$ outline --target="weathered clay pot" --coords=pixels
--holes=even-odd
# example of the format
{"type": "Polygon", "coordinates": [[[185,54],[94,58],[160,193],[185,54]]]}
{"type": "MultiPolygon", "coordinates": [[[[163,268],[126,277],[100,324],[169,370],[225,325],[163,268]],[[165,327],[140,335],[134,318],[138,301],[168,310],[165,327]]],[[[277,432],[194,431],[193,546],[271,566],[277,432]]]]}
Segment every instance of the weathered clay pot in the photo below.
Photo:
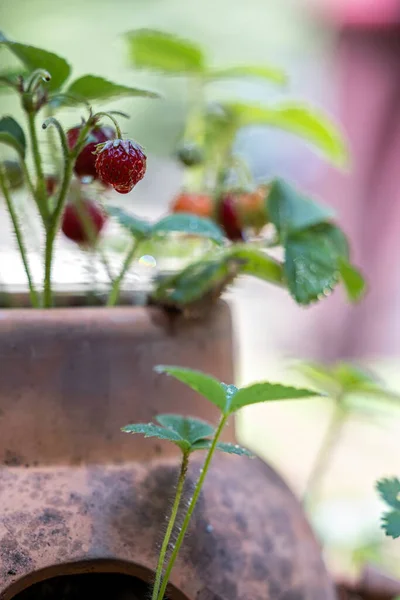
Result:
{"type": "MultiPolygon", "coordinates": [[[[212,405],[172,379],[154,373],[153,366],[160,363],[188,366],[209,372],[227,382],[233,381],[231,320],[228,306],[221,302],[206,321],[191,323],[171,318],[159,310],[146,308],[23,310],[0,311],[0,465],[0,599],[43,597],[40,593],[22,592],[35,583],[57,576],[84,573],[121,573],[150,582],[178,468],[178,453],[173,446],[120,433],[120,427],[130,422],[149,421],[159,412],[182,412],[215,421],[217,415],[212,405]]],[[[317,544],[299,504],[276,473],[260,461],[220,455],[214,462],[181,555],[174,570],[168,597],[174,600],[332,600],[335,595],[317,544]]],[[[202,455],[191,466],[190,479],[197,478],[202,455]]],[[[226,439],[234,439],[233,424],[225,432],[226,439]]],[[[131,596],[117,596],[134,599],[146,596],[138,590],[131,596]]]]}

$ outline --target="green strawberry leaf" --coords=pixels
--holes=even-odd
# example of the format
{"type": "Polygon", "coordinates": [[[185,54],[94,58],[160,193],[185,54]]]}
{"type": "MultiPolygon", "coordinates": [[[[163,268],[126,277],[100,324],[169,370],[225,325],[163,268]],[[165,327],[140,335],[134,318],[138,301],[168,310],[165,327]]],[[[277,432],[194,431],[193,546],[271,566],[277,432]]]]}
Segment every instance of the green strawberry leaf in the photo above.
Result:
{"type": "Polygon", "coordinates": [[[51,76],[51,80],[46,84],[46,88],[50,91],[58,90],[70,75],[71,68],[68,62],[63,58],[51,52],[39,48],[9,40],[0,32],[0,46],[6,46],[24,65],[29,71],[33,71],[37,69],[43,69],[49,72],[51,76]]]}
{"type": "Polygon", "coordinates": [[[348,152],[343,137],[337,128],[327,116],[308,106],[294,103],[287,103],[272,107],[268,107],[239,103],[230,103],[225,105],[231,113],[236,118],[237,126],[241,127],[259,124],[278,128],[294,134],[313,144],[322,154],[334,164],[340,167],[347,167],[349,163],[348,152]]]}
{"type": "Polygon", "coordinates": [[[145,424],[142,423],[138,424],[131,424],[122,428],[121,431],[125,433],[136,434],[143,434],[147,438],[154,437],[163,440],[170,441],[179,447],[185,452],[189,450],[190,444],[174,431],[151,423],[145,424]]]}
{"type": "Polygon", "coordinates": [[[371,373],[357,366],[348,363],[338,362],[330,369],[334,377],[341,385],[342,389],[347,390],[357,389],[367,384],[372,384],[376,385],[377,381],[376,377],[371,373]]]}
{"type": "Polygon", "coordinates": [[[312,390],[297,388],[278,384],[266,383],[256,383],[240,389],[231,397],[228,408],[228,414],[235,412],[243,407],[258,403],[275,401],[301,399],[322,395],[312,390]]]}
{"type": "MultiPolygon", "coordinates": [[[[218,442],[216,448],[219,451],[230,454],[234,454],[240,456],[246,456],[250,458],[254,458],[254,455],[247,449],[236,444],[226,443],[222,442],[218,442]]],[[[195,450],[208,450],[212,444],[212,440],[207,439],[203,439],[196,442],[192,447],[195,450]]]]}
{"type": "Polygon", "coordinates": [[[226,443],[222,442],[218,442],[216,447],[219,451],[230,454],[234,454],[240,456],[246,456],[250,458],[254,458],[254,455],[247,449],[236,444],[226,443]]]}
{"type": "Polygon", "coordinates": [[[378,481],[376,485],[378,492],[383,500],[389,507],[400,510],[400,480],[397,478],[386,478],[378,481]]]}
{"type": "Polygon", "coordinates": [[[26,147],[26,140],[24,132],[20,125],[19,125],[15,119],[9,116],[6,116],[0,119],[0,142],[11,147],[18,152],[19,155],[23,158],[25,157],[26,147]]]}
{"type": "Polygon", "coordinates": [[[129,55],[132,66],[156,71],[160,73],[169,74],[199,74],[205,72],[205,60],[201,48],[192,42],[164,32],[147,29],[134,30],[126,34],[126,38],[128,43],[129,55]]]}
{"type": "Polygon", "coordinates": [[[156,419],[161,426],[171,430],[178,434],[192,446],[198,441],[213,435],[215,431],[214,427],[208,423],[200,419],[192,417],[184,417],[180,415],[172,414],[163,414],[161,415],[157,415],[156,419]]]}
{"type": "Polygon", "coordinates": [[[341,389],[341,386],[337,379],[330,368],[324,365],[309,361],[301,361],[294,364],[294,369],[302,375],[313,385],[320,391],[325,393],[329,396],[336,396],[341,389]]]}
{"type": "Polygon", "coordinates": [[[315,202],[311,199],[299,193],[295,188],[285,181],[281,179],[276,179],[272,184],[266,200],[268,214],[271,221],[275,226],[282,241],[288,233],[297,231],[330,220],[334,215],[333,211],[329,208],[315,202]]]}
{"type": "Polygon", "coordinates": [[[0,93],[8,92],[12,90],[20,75],[26,76],[27,72],[22,68],[17,69],[6,69],[0,71],[0,93]]]}
{"type": "Polygon", "coordinates": [[[107,206],[106,209],[107,213],[112,217],[116,219],[121,226],[129,231],[135,238],[140,239],[147,237],[151,234],[152,230],[152,225],[146,221],[133,216],[122,209],[118,207],[114,206],[107,206]]]}
{"type": "Polygon", "coordinates": [[[100,76],[86,75],[77,79],[70,84],[65,91],[67,95],[92,102],[100,102],[122,97],[137,97],[158,98],[161,96],[156,92],[141,88],[123,85],[112,82],[100,76]]]}
{"type": "Polygon", "coordinates": [[[329,295],[339,280],[339,257],[348,257],[348,247],[346,238],[339,228],[327,223],[289,234],[285,242],[285,256],[284,271],[290,293],[299,304],[306,305],[319,299],[324,295],[329,295]]]}
{"type": "Polygon", "coordinates": [[[224,68],[210,69],[207,73],[206,77],[210,80],[236,79],[237,78],[258,78],[266,80],[279,85],[283,85],[287,83],[287,76],[285,72],[274,66],[242,65],[224,68]]]}
{"type": "Polygon", "coordinates": [[[209,219],[201,217],[188,213],[175,213],[167,216],[163,218],[154,225],[152,229],[152,234],[165,234],[173,232],[189,234],[195,236],[204,237],[209,239],[220,245],[224,243],[225,237],[223,232],[218,225],[209,219]]]}
{"type": "Polygon", "coordinates": [[[341,257],[339,259],[339,266],[340,276],[346,290],[349,301],[353,302],[357,302],[364,296],[366,289],[366,284],[365,280],[360,272],[357,268],[341,257]]]}
{"type": "Polygon", "coordinates": [[[223,387],[219,381],[213,377],[196,370],[171,366],[159,365],[154,368],[157,373],[164,373],[178,380],[206,398],[222,411],[225,409],[226,399],[226,395],[223,387]]]}
{"type": "Polygon", "coordinates": [[[239,268],[240,274],[253,276],[266,281],[282,285],[283,281],[283,265],[261,250],[247,246],[235,244],[225,251],[225,256],[238,259],[242,261],[239,268]]]}
{"type": "Polygon", "coordinates": [[[385,513],[382,518],[382,527],[385,531],[387,536],[389,536],[395,539],[400,537],[400,510],[396,510],[385,513]]]}
{"type": "Polygon", "coordinates": [[[386,504],[394,510],[385,513],[382,518],[382,526],[388,536],[395,538],[400,537],[400,480],[397,478],[393,478],[389,479],[383,479],[377,482],[376,487],[381,497],[386,504]]]}
{"type": "Polygon", "coordinates": [[[161,281],[153,292],[152,296],[156,301],[160,301],[172,305],[183,306],[204,298],[211,293],[213,298],[218,298],[227,285],[232,282],[239,271],[239,266],[234,259],[228,259],[223,256],[212,260],[201,260],[191,264],[178,274],[166,278],[161,281]]]}

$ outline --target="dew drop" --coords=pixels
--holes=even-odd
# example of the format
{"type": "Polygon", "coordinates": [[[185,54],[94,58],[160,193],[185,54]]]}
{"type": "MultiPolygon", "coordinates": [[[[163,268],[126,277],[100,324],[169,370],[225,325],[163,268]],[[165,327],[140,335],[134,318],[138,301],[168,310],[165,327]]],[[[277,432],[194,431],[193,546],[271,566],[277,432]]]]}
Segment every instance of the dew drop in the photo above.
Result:
{"type": "Polygon", "coordinates": [[[153,256],[149,255],[144,255],[139,258],[138,263],[141,267],[152,269],[156,267],[157,266],[157,262],[155,258],[153,256]]]}
{"type": "Polygon", "coordinates": [[[212,525],[210,524],[209,523],[206,527],[206,531],[207,533],[211,533],[213,530],[214,529],[212,525]]]}

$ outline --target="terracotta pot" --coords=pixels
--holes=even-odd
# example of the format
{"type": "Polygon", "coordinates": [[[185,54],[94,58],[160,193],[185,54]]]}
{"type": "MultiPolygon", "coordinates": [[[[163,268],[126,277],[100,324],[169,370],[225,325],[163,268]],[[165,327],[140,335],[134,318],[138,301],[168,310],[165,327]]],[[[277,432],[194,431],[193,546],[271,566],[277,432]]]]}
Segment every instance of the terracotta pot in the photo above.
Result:
{"type": "MultiPolygon", "coordinates": [[[[227,382],[233,381],[232,333],[229,308],[222,302],[206,320],[190,324],[153,308],[21,310],[0,310],[0,350],[2,371],[0,388],[0,599],[8,600],[35,583],[56,576],[83,573],[120,573],[151,581],[177,471],[179,454],[173,446],[120,433],[120,427],[130,422],[149,421],[159,412],[181,412],[216,421],[215,407],[170,378],[153,373],[153,366],[160,363],[176,364],[204,370],[227,382]]],[[[261,461],[221,455],[215,460],[182,552],[174,570],[169,595],[172,600],[332,600],[335,594],[321,557],[321,553],[300,506],[278,475],[261,461]]],[[[198,476],[202,455],[193,462],[190,472],[191,482],[198,476]]],[[[234,440],[233,423],[225,430],[225,439],[234,440]]]]}

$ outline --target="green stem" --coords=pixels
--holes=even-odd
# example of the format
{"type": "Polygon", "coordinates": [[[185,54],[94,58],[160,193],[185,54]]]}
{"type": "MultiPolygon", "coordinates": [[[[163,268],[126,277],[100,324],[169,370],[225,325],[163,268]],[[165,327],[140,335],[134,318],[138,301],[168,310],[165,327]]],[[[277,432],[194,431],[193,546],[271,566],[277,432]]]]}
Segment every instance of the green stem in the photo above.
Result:
{"type": "Polygon", "coordinates": [[[52,79],[50,73],[46,70],[39,68],[32,72],[32,73],[27,81],[26,86],[26,92],[33,93],[42,81],[48,82],[52,79]]]}
{"type": "Polygon", "coordinates": [[[122,135],[121,130],[117,121],[110,113],[106,112],[99,112],[95,114],[93,118],[97,119],[101,117],[108,117],[113,123],[116,129],[117,137],[118,139],[122,139],[122,135]]]}
{"type": "Polygon", "coordinates": [[[189,526],[192,515],[198,500],[206,477],[215,451],[221,434],[228,417],[227,415],[223,415],[213,438],[210,448],[208,452],[191,500],[180,531],[170,558],[167,565],[161,587],[158,595],[157,600],[163,600],[172,570],[189,526]]]}
{"type": "Polygon", "coordinates": [[[59,133],[64,159],[64,171],[62,183],[55,208],[48,225],[46,229],[45,262],[44,289],[43,305],[48,308],[52,306],[53,300],[52,296],[51,275],[54,243],[60,224],[60,222],[71,180],[72,176],[74,163],[85,142],[88,133],[94,124],[89,120],[82,128],[76,144],[74,148],[70,153],[65,134],[61,126],[56,119],[50,118],[44,123],[45,128],[50,124],[54,125],[59,133]]]}
{"type": "Polygon", "coordinates": [[[13,206],[9,190],[3,170],[0,167],[0,187],[6,202],[7,206],[12,222],[21,257],[24,267],[28,282],[31,302],[32,306],[36,308],[40,306],[39,298],[33,283],[29,265],[21,231],[16,213],[13,206]]]}
{"type": "MultiPolygon", "coordinates": [[[[97,237],[95,228],[93,223],[81,199],[82,198],[77,198],[75,203],[77,210],[79,218],[82,224],[90,244],[91,249],[95,248],[97,244],[97,237]]],[[[106,256],[102,250],[98,248],[97,251],[98,253],[107,275],[109,278],[112,286],[114,283],[114,278],[112,274],[111,269],[106,256]]]]}
{"type": "Polygon", "coordinates": [[[323,441],[319,450],[314,464],[311,470],[306,486],[303,500],[304,504],[308,504],[318,496],[322,481],[330,462],[333,453],[337,446],[347,417],[347,413],[344,409],[341,402],[341,398],[338,398],[335,402],[334,412],[324,436],[323,441]]]}
{"type": "Polygon", "coordinates": [[[73,163],[70,157],[65,165],[64,175],[62,185],[59,194],[56,207],[52,216],[50,224],[46,232],[45,257],[44,293],[43,303],[44,307],[48,308],[52,306],[53,302],[52,296],[51,275],[54,242],[59,228],[59,224],[67,195],[72,175],[73,163]]]}
{"type": "Polygon", "coordinates": [[[36,194],[35,188],[34,186],[29,172],[26,164],[23,158],[21,157],[20,159],[20,163],[23,173],[25,179],[29,189],[31,193],[35,200],[36,194]]]}
{"type": "Polygon", "coordinates": [[[47,198],[45,182],[41,158],[35,124],[35,112],[28,112],[27,114],[29,131],[36,174],[37,180],[36,191],[34,196],[36,203],[44,224],[46,227],[49,216],[49,209],[47,203],[47,198]]]}
{"type": "Polygon", "coordinates": [[[119,298],[120,291],[120,287],[123,280],[135,257],[139,244],[137,240],[134,240],[131,248],[125,259],[120,272],[115,279],[107,301],[107,306],[115,306],[119,298]]]}
{"type": "MultiPolygon", "coordinates": [[[[49,147],[50,151],[51,159],[54,168],[57,173],[62,170],[62,163],[60,157],[59,151],[56,140],[56,135],[54,129],[51,127],[48,132],[49,147]]],[[[50,118],[54,116],[51,108],[48,105],[46,109],[47,118],[50,118]]]]}
{"type": "Polygon", "coordinates": [[[170,540],[174,527],[182,497],[187,471],[188,470],[189,454],[185,453],[183,455],[181,466],[175,497],[170,516],[167,528],[162,545],[159,557],[156,573],[155,582],[152,594],[152,600],[157,600],[159,590],[161,583],[164,564],[169,545],[170,540]]]}

